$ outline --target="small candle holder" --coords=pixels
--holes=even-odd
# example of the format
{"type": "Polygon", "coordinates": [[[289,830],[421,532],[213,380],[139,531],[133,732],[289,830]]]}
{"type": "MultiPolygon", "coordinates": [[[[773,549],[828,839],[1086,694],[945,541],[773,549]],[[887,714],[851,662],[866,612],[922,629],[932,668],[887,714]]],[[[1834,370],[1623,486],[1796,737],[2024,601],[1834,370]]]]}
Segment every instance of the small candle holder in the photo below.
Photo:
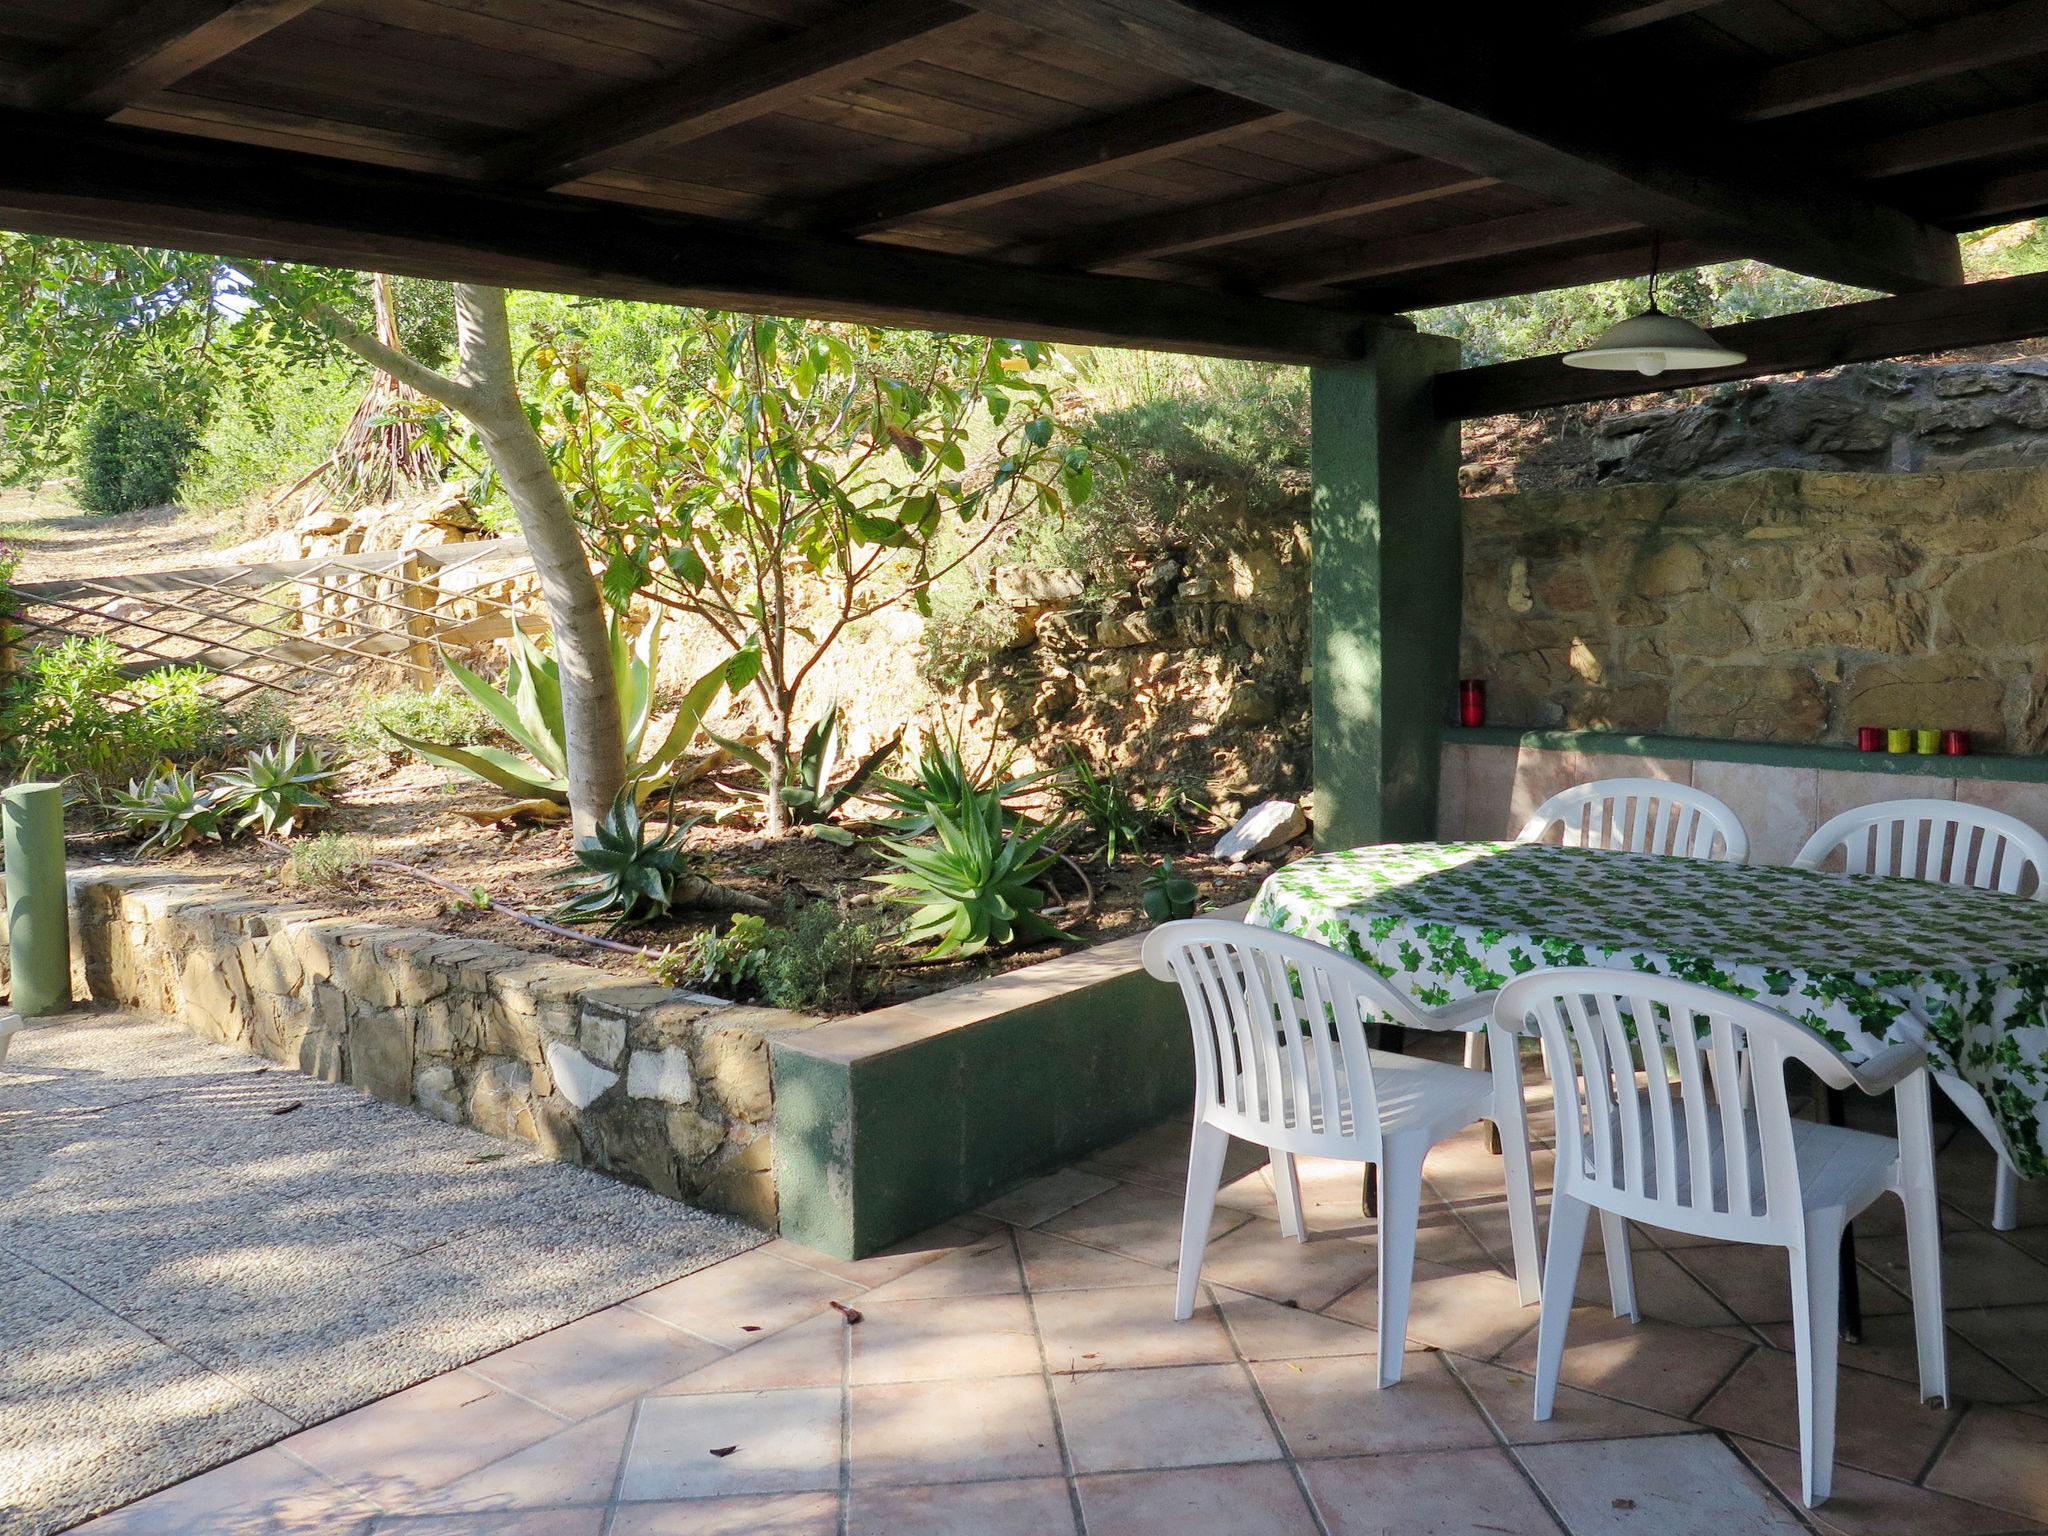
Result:
{"type": "Polygon", "coordinates": [[[1864,753],[1874,753],[1883,751],[1885,746],[1885,734],[1882,728],[1871,726],[1866,726],[1858,728],[1857,739],[1857,750],[1864,753]]]}
{"type": "Polygon", "coordinates": [[[1915,732],[1915,752],[1920,755],[1937,755],[1941,750],[1941,732],[1933,729],[1922,729],[1915,732]]]}
{"type": "Polygon", "coordinates": [[[1970,755],[1971,749],[1970,734],[1967,730],[1949,729],[1942,732],[1942,751],[1945,755],[1954,756],[1970,755]]]}
{"type": "Polygon", "coordinates": [[[1886,749],[1889,754],[1909,754],[1914,750],[1913,734],[1910,730],[1898,728],[1888,729],[1886,736],[1886,749]]]}
{"type": "Polygon", "coordinates": [[[1466,679],[1459,682],[1459,723],[1465,727],[1483,726],[1485,722],[1485,681],[1481,679],[1466,679]]]}

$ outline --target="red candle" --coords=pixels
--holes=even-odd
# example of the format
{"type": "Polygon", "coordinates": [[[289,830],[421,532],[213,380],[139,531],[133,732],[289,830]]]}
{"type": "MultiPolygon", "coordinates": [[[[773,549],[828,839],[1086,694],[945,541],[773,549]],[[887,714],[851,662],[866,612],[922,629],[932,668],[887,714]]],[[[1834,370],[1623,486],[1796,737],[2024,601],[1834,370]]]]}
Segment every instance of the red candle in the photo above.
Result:
{"type": "Polygon", "coordinates": [[[1878,727],[1866,726],[1858,728],[1857,745],[1859,751],[1868,753],[1881,752],[1885,747],[1885,729],[1878,727]]]}
{"type": "Polygon", "coordinates": [[[1971,750],[1969,733],[1965,730],[1951,729],[1943,731],[1942,740],[1942,750],[1947,755],[1955,756],[1968,755],[1971,750]]]}
{"type": "Polygon", "coordinates": [[[1485,682],[1481,679],[1460,680],[1459,689],[1460,723],[1466,727],[1477,727],[1485,724],[1485,682]]]}

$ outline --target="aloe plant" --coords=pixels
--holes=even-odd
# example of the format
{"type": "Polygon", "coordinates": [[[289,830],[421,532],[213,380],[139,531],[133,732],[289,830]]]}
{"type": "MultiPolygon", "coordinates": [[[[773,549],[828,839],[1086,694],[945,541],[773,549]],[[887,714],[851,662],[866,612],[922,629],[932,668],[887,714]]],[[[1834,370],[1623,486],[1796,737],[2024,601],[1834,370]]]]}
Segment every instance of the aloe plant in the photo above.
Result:
{"type": "Polygon", "coordinates": [[[613,929],[668,916],[680,887],[693,870],[684,839],[698,818],[670,823],[657,834],[652,834],[630,785],[597,824],[592,842],[574,849],[574,861],[563,881],[577,892],[559,908],[558,917],[565,921],[589,921],[610,918],[613,929]]]}
{"type": "MultiPolygon", "coordinates": [[[[992,793],[998,805],[1049,777],[1049,770],[1006,779],[1010,759],[1006,756],[989,777],[967,765],[962,738],[957,733],[932,735],[925,742],[909,776],[902,779],[884,777],[879,780],[876,798],[892,808],[892,814],[879,824],[886,830],[906,837],[932,833],[938,814],[961,819],[982,792],[992,793]]],[[[1004,810],[1005,820],[1016,821],[1016,813],[1004,810]]]]}
{"type": "Polygon", "coordinates": [[[1037,883],[1058,857],[1045,846],[1058,829],[1050,826],[1029,830],[1011,823],[996,787],[971,790],[957,816],[935,808],[931,813],[935,842],[929,845],[896,838],[879,839],[894,867],[871,879],[885,888],[885,899],[913,906],[902,933],[905,943],[935,941],[928,957],[967,956],[1020,939],[1071,937],[1039,914],[1046,895],[1037,883]]]}
{"type": "Polygon", "coordinates": [[[302,746],[295,734],[282,741],[250,752],[241,767],[212,775],[212,782],[224,813],[242,813],[236,824],[239,829],[255,828],[267,836],[290,837],[306,813],[330,808],[330,802],[319,792],[340,775],[342,763],[325,760],[314,747],[302,746]]]}
{"type": "MultiPolygon", "coordinates": [[[[455,681],[523,751],[525,756],[497,747],[429,742],[385,726],[395,739],[425,757],[457,767],[521,797],[568,805],[568,764],[563,721],[562,686],[558,662],[521,631],[514,630],[506,686],[501,689],[444,654],[443,659],[455,681]]],[[[722,662],[698,679],[684,695],[667,730],[651,745],[646,738],[654,715],[654,678],[659,619],[652,620],[630,641],[614,617],[611,626],[612,662],[617,682],[628,779],[642,800],[664,779],[697,736],[705,714],[726,679],[729,663],[722,662]]]]}
{"type": "MultiPolygon", "coordinates": [[[[835,701],[806,732],[799,750],[790,761],[791,777],[782,787],[782,803],[791,821],[820,825],[828,824],[848,800],[859,794],[901,743],[900,732],[862,760],[844,779],[834,782],[841,763],[843,724],[835,701]]],[[[772,770],[766,755],[745,744],[711,732],[712,739],[761,776],[764,787],[772,770]]]]}
{"type": "Polygon", "coordinates": [[[171,851],[205,839],[223,840],[223,823],[227,810],[211,788],[201,782],[196,772],[166,766],[145,781],[131,781],[126,792],[114,792],[108,803],[117,821],[128,831],[141,835],[141,851],[171,851]]]}

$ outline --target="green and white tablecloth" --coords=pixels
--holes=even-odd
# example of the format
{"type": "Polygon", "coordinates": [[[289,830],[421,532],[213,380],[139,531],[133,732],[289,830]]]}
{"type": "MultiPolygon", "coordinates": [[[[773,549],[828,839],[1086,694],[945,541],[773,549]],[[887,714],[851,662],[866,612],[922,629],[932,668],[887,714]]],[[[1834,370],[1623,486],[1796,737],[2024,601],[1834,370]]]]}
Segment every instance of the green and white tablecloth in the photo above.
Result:
{"type": "Polygon", "coordinates": [[[1545,966],[1596,965],[1680,977],[1761,1001],[1809,1024],[1856,1061],[1893,1041],[1925,1034],[1933,1063],[1978,1088],[1993,1111],[2016,1167],[2028,1177],[2048,1173],[2048,903],[1915,881],[1526,844],[1437,843],[1380,845],[1308,857],[1266,879],[1246,921],[1317,940],[1351,954],[1431,1008],[1495,989],[1513,976],[1545,966]]]}

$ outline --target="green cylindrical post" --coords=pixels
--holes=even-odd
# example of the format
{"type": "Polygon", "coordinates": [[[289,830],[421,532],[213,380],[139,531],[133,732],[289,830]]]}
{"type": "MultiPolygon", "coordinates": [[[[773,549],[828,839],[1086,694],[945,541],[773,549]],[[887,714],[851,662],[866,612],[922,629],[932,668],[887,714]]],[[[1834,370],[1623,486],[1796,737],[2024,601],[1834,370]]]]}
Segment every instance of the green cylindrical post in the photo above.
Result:
{"type": "Polygon", "coordinates": [[[65,1011],[72,1003],[62,790],[59,784],[32,783],[14,786],[0,793],[0,837],[4,837],[5,875],[13,1011],[27,1018],[65,1011]]]}

